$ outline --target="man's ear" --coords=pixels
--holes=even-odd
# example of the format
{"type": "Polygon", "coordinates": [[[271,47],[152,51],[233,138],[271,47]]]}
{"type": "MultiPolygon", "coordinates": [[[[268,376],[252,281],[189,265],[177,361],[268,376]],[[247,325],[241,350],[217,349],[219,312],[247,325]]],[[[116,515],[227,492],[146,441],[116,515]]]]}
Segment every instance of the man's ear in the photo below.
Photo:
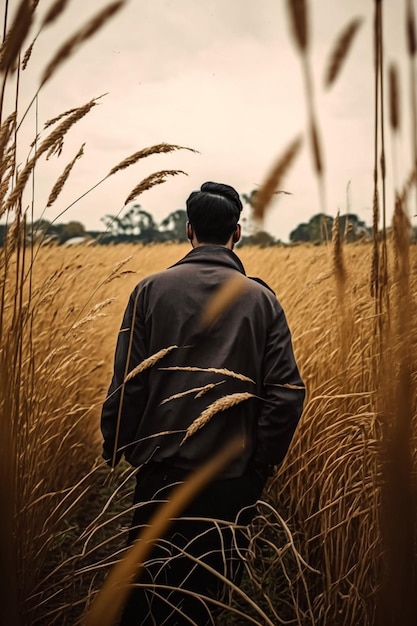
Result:
{"type": "Polygon", "coordinates": [[[236,229],[233,233],[233,243],[237,243],[240,240],[241,236],[241,225],[239,224],[237,224],[236,229]]]}
{"type": "Polygon", "coordinates": [[[188,220],[186,223],[186,235],[188,239],[188,240],[192,241],[193,239],[194,234],[192,225],[191,224],[188,220]]]}

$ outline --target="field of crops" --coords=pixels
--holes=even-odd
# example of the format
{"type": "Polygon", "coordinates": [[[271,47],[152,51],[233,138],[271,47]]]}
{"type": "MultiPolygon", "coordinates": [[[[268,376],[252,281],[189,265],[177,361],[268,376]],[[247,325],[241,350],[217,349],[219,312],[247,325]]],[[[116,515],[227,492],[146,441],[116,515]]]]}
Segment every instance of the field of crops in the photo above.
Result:
{"type": "MultiPolygon", "coordinates": [[[[415,391],[417,355],[415,319],[417,258],[415,247],[410,248],[408,281],[403,284],[397,250],[388,245],[388,281],[379,297],[371,296],[372,245],[348,244],[343,251],[344,281],[335,269],[334,245],[238,249],[248,274],[264,278],[276,292],[286,312],[292,333],[296,354],[308,391],[305,413],[286,461],[271,482],[253,529],[246,590],[263,612],[252,616],[256,623],[327,624],[374,624],[376,607],[384,603],[377,591],[383,582],[395,593],[398,580],[403,585],[412,548],[413,527],[407,535],[407,521],[415,522],[415,503],[409,497],[415,488],[415,391]],[[380,528],[385,528],[389,542],[396,537],[395,550],[404,559],[388,561],[394,575],[385,582],[380,528]],[[389,509],[383,507],[382,442],[389,444],[392,467],[389,509]]],[[[188,245],[120,246],[43,247],[39,252],[31,282],[31,304],[16,330],[24,337],[19,371],[2,369],[2,381],[19,387],[19,406],[10,406],[11,414],[19,414],[19,424],[10,430],[2,424],[2,442],[12,441],[18,453],[15,461],[12,447],[3,446],[2,458],[14,471],[9,477],[19,509],[17,546],[5,541],[4,548],[19,575],[18,597],[26,600],[24,623],[72,623],[96,594],[107,566],[123,547],[123,525],[128,524],[130,503],[129,468],[123,467],[111,480],[100,460],[99,413],[110,380],[115,342],[125,304],[132,288],[142,277],[169,266],[188,251],[188,245]]],[[[10,339],[5,348],[11,350],[15,344],[10,339]]]]}
{"type": "MultiPolygon", "coordinates": [[[[387,135],[398,149],[402,124],[398,71],[384,60],[383,1],[375,0],[373,29],[374,73],[368,78],[374,86],[374,169],[373,174],[372,243],[347,243],[336,216],[332,234],[323,229],[321,245],[250,247],[237,249],[249,275],[262,277],[275,291],[286,312],[307,394],[304,413],[287,458],[270,480],[249,533],[249,550],[241,589],[230,585],[230,597],[216,623],[220,626],[255,624],[265,626],[414,626],[417,613],[417,309],[417,250],[410,237],[417,176],[417,33],[413,0],[405,0],[404,60],[409,70],[410,164],[402,167],[394,149],[392,168],[387,167],[387,135]]],[[[76,162],[83,156],[83,146],[52,184],[44,207],[37,207],[37,172],[61,152],[68,133],[98,104],[98,97],[47,120],[40,119],[38,94],[70,57],[126,4],[121,0],[104,5],[61,44],[48,60],[27,109],[20,98],[24,71],[31,72],[31,52],[40,33],[65,17],[67,1],[55,0],[47,8],[36,0],[16,1],[12,19],[8,0],[3,6],[3,38],[0,50],[0,220],[4,241],[0,251],[0,488],[1,506],[0,561],[0,622],[11,626],[60,625],[110,626],[109,612],[101,621],[94,618],[95,599],[112,604],[103,583],[115,564],[122,562],[131,509],[133,470],[124,463],[111,473],[101,458],[100,411],[109,384],[116,337],[130,291],[141,278],[170,266],[190,249],[184,244],[56,246],[48,242],[48,230],[35,232],[34,217],[55,206],[76,162]],[[21,124],[30,112],[33,116],[33,143],[21,134],[21,124]]],[[[321,144],[320,115],[315,102],[308,1],[289,0],[285,8],[305,90],[306,127],[283,151],[259,185],[251,203],[254,221],[261,229],[268,210],[303,143],[308,146],[323,216],[336,211],[326,205],[325,146],[321,144]]],[[[327,65],[324,88],[329,89],[337,79],[362,20],[354,18],[336,38],[327,65]]],[[[108,178],[152,155],[177,152],[181,146],[160,143],[141,148],[115,165],[101,181],[77,193],[79,201],[108,178]]],[[[135,184],[125,204],[182,170],[161,169],[135,184]]],[[[55,223],[73,204],[55,213],[55,223]]]]}

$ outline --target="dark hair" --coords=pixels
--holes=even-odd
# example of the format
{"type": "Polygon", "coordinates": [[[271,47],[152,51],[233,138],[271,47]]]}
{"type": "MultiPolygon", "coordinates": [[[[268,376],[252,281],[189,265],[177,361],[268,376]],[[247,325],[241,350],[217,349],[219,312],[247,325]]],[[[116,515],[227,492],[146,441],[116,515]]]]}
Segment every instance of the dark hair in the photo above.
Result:
{"type": "Polygon", "coordinates": [[[194,230],[196,236],[199,242],[205,243],[225,245],[236,228],[243,207],[238,192],[232,187],[225,184],[211,182],[207,182],[202,185],[200,190],[192,192],[186,201],[187,215],[188,219],[194,230]]]}

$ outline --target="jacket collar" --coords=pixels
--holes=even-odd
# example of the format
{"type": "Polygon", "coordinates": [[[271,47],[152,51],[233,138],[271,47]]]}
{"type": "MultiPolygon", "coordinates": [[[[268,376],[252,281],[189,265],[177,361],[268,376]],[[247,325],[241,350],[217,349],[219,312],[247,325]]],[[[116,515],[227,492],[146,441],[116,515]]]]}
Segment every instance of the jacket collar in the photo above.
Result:
{"type": "Polygon", "coordinates": [[[246,275],[244,267],[240,259],[232,250],[220,245],[203,245],[192,249],[186,256],[172,266],[173,267],[188,263],[200,263],[207,264],[230,267],[246,275]]]}

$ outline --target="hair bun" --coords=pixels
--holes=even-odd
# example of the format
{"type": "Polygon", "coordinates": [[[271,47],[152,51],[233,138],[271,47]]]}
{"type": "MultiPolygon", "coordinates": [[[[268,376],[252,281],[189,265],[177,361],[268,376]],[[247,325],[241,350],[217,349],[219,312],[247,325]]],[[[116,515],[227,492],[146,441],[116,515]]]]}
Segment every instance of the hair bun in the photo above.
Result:
{"type": "Polygon", "coordinates": [[[208,181],[204,183],[201,187],[201,191],[207,193],[223,197],[231,202],[237,211],[237,218],[239,219],[240,214],[243,208],[243,206],[238,193],[232,186],[225,184],[208,181]]]}

